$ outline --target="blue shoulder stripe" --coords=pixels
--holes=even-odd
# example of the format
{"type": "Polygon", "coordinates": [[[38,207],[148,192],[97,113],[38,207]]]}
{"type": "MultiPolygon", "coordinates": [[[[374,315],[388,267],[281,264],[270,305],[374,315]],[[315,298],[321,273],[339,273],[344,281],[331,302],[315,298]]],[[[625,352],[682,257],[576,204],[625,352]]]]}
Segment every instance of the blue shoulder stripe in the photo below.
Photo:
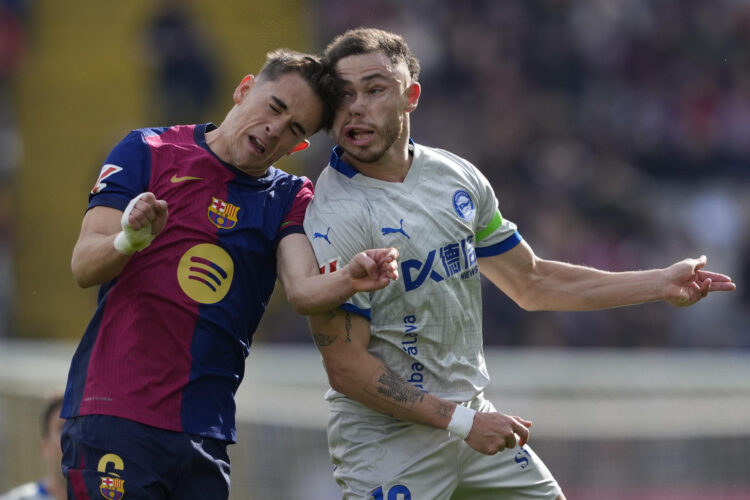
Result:
{"type": "Polygon", "coordinates": [[[371,309],[363,309],[358,307],[353,304],[347,302],[338,307],[343,310],[363,317],[369,321],[371,320],[371,309]]]}

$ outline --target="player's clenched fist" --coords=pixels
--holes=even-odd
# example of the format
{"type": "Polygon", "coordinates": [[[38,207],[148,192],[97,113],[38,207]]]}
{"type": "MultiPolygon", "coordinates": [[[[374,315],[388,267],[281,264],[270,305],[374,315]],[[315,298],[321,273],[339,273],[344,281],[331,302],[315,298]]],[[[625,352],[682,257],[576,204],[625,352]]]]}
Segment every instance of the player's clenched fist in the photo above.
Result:
{"type": "Polygon", "coordinates": [[[471,430],[465,440],[469,446],[478,451],[487,455],[493,455],[507,448],[512,448],[517,445],[521,446],[525,445],[529,438],[529,429],[533,423],[519,417],[505,415],[499,412],[484,413],[478,412],[474,415],[474,421],[471,430]]]}
{"type": "Polygon", "coordinates": [[[123,213],[121,220],[122,231],[116,237],[114,243],[115,248],[121,253],[129,255],[146,248],[157,234],[161,232],[166,223],[168,215],[167,201],[163,200],[157,200],[153,193],[144,192],[132,199],[123,213]]]}

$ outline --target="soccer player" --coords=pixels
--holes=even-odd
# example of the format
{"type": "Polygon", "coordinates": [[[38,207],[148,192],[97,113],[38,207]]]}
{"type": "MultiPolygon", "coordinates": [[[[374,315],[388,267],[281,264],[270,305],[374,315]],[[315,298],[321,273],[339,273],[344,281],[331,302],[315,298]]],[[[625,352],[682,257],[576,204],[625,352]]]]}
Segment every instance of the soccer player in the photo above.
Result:
{"type": "Polygon", "coordinates": [[[316,185],[316,197],[308,208],[304,224],[320,265],[327,270],[340,267],[364,248],[385,245],[399,248],[401,279],[374,293],[358,293],[331,314],[310,316],[312,334],[320,350],[331,386],[328,437],[335,477],[346,499],[550,499],[565,498],[551,473],[527,443],[531,421],[501,413],[482,395],[489,381],[482,348],[480,272],[525,310],[592,310],[659,300],[678,306],[692,305],[711,291],[735,289],[729,277],[703,270],[707,258],[686,259],[661,270],[615,273],[538,258],[510,220],[502,216],[493,190],[481,172],[466,160],[443,150],[423,146],[410,139],[410,115],[417,107],[420,91],[418,62],[400,36],[379,30],[363,28],[346,32],[331,42],[324,54],[343,82],[343,101],[334,118],[332,134],[337,144],[316,185]]]}
{"type": "Polygon", "coordinates": [[[135,130],[125,137],[109,154],[89,198],[89,204],[72,257],[72,273],[80,286],[100,285],[98,307],[72,360],[61,414],[67,421],[63,433],[63,471],[67,479],[69,498],[206,499],[228,499],[230,467],[226,447],[236,439],[234,395],[242,379],[251,341],[278,277],[294,309],[303,314],[332,308],[357,291],[378,289],[397,277],[394,249],[377,249],[361,253],[339,278],[321,276],[302,226],[305,209],[313,194],[311,181],[280,171],[271,165],[283,155],[306,146],[306,138],[331,121],[331,77],[318,58],[285,50],[271,52],[256,78],[248,74],[233,92],[234,105],[218,127],[210,123],[135,130]]]}
{"type": "Polygon", "coordinates": [[[38,481],[30,482],[19,486],[0,496],[0,500],[63,500],[67,499],[65,481],[61,471],[61,453],[60,436],[65,421],[58,416],[62,405],[62,395],[56,395],[48,399],[41,414],[41,428],[40,451],[46,470],[45,476],[38,481]]]}

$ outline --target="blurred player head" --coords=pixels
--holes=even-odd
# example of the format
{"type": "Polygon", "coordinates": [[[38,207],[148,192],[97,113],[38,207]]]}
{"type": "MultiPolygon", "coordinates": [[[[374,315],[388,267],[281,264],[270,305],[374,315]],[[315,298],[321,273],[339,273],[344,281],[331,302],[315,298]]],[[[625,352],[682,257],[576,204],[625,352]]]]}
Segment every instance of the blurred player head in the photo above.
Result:
{"type": "Polygon", "coordinates": [[[333,79],[317,57],[284,49],[279,49],[268,54],[266,62],[256,77],[248,74],[236,88],[233,95],[235,105],[229,112],[219,128],[207,134],[207,140],[213,151],[224,161],[253,176],[263,176],[268,167],[320,129],[329,126],[332,115],[334,91],[333,79]]]}
{"type": "Polygon", "coordinates": [[[374,163],[388,159],[388,155],[401,152],[407,147],[409,136],[409,113],[416,109],[421,88],[417,81],[420,69],[419,63],[401,36],[378,29],[360,28],[345,32],[330,43],[324,52],[324,61],[334,69],[339,80],[342,96],[335,115],[331,132],[336,141],[355,162],[374,163]]]}
{"type": "Polygon", "coordinates": [[[54,492],[64,489],[64,480],[61,469],[62,452],[61,447],[61,435],[65,420],[60,417],[60,413],[62,404],[62,395],[55,395],[49,399],[43,410],[41,417],[41,432],[40,447],[46,470],[45,484],[47,488],[54,492]]]}

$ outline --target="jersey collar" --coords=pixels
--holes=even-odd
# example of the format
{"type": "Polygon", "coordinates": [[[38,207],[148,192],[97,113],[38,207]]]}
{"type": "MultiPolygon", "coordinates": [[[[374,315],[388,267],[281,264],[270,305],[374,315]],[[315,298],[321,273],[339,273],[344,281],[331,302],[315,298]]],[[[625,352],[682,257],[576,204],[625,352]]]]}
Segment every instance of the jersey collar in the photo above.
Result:
{"type": "MultiPolygon", "coordinates": [[[[343,160],[344,149],[340,145],[336,145],[333,149],[330,156],[329,163],[330,166],[349,178],[351,178],[360,173],[355,167],[343,160]]],[[[412,138],[409,138],[409,149],[413,150],[415,146],[415,143],[412,138]]]]}

